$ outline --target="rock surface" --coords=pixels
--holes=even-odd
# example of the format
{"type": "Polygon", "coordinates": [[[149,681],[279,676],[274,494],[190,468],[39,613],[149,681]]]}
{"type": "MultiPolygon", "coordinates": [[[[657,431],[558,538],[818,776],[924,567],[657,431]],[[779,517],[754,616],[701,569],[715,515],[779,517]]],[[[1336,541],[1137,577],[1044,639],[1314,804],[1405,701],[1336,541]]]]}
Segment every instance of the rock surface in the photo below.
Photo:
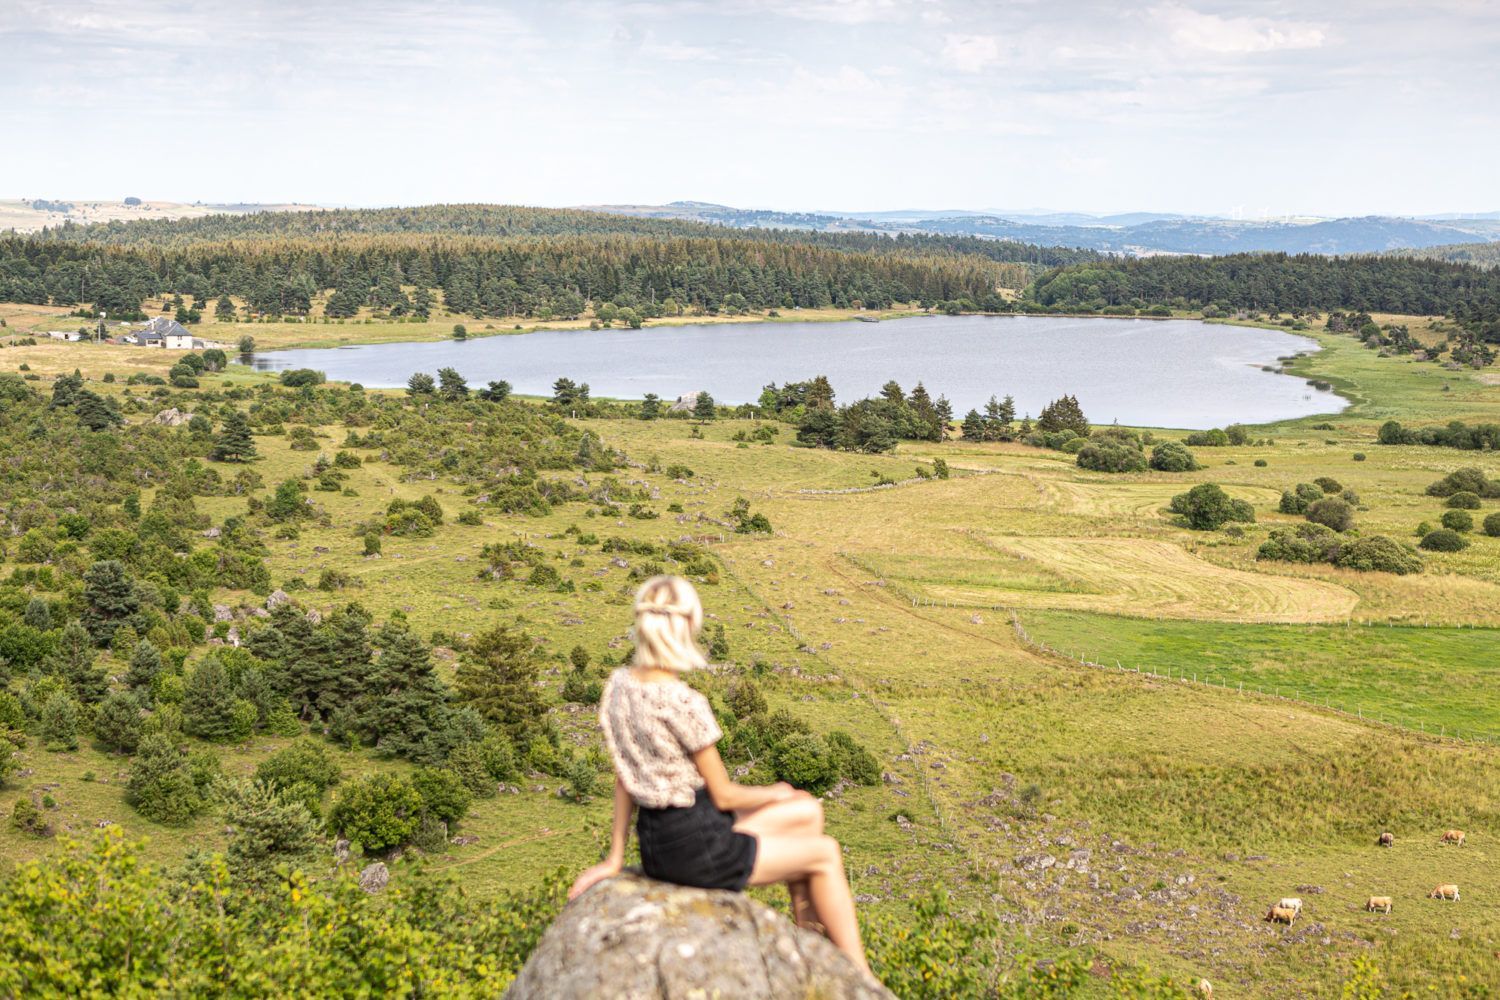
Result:
{"type": "Polygon", "coordinates": [[[374,894],[383,891],[389,883],[389,870],[386,864],[381,862],[376,862],[369,865],[362,870],[359,877],[359,886],[365,893],[374,894]]]}
{"type": "Polygon", "coordinates": [[[754,1000],[818,997],[822,1000],[893,1000],[893,995],[869,980],[823,937],[799,929],[779,914],[737,892],[683,888],[627,873],[597,885],[567,907],[548,930],[507,994],[508,1000],[582,1000],[596,998],[630,998],[634,1000],[672,1000],[715,997],[754,1000]]]}

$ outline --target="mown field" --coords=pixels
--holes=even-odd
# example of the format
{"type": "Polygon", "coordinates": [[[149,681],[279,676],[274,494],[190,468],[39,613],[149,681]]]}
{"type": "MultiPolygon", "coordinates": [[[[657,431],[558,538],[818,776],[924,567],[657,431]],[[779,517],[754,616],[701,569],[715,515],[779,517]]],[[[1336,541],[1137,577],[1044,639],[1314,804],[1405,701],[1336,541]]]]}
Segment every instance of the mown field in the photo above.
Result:
{"type": "MultiPolygon", "coordinates": [[[[618,477],[651,491],[654,519],[602,519],[582,504],[564,504],[545,517],[486,515],[479,526],[454,523],[470,500],[441,479],[412,481],[371,451],[340,493],[316,494],[331,518],[291,539],[267,538],[273,582],[322,611],[352,598],[381,618],[399,609],[419,632],[471,633],[513,619],[543,638],[555,664],[546,691],[569,741],[596,746],[591,711],[560,700],[565,653],[580,644],[599,657],[627,642],[629,568],[568,530],[651,542],[692,536],[707,543],[722,572],[701,590],[711,619],[728,635],[727,675],[754,675],[770,700],[816,726],[853,732],[880,758],[882,783],[844,790],[827,803],[831,829],[845,844],[853,886],[869,912],[899,912],[937,880],[1001,920],[1003,949],[1076,947],[1185,978],[1208,977],[1219,997],[1335,996],[1357,959],[1370,958],[1390,985],[1432,996],[1484,996],[1500,976],[1500,748],[1447,736],[1452,730],[1500,736],[1491,672],[1500,668],[1500,539],[1474,535],[1466,552],[1428,555],[1424,573],[1407,577],[1255,560],[1271,529],[1300,520],[1276,511],[1282,489],[1326,475],[1359,493],[1358,529],[1413,542],[1416,526],[1443,513],[1425,485],[1459,467],[1475,465],[1500,478],[1500,455],[1375,444],[1380,421],[1496,420],[1500,390],[1481,376],[1377,356],[1345,338],[1319,336],[1327,349],[1295,369],[1333,382],[1356,403],[1343,414],[1253,429],[1259,445],[1195,449],[1201,471],[1115,475],[1080,471],[1070,455],[1012,444],[906,443],[878,457],[791,447],[792,427],[764,446],[734,440],[754,423],[719,419],[695,434],[688,421],[599,420],[586,424],[632,462],[618,477]],[[477,578],[480,546],[516,537],[542,547],[576,592],[558,593],[477,578]],[[398,499],[434,495],[448,516],[431,539],[386,539],[380,559],[366,558],[353,526],[398,499]],[[1253,504],[1258,520],[1239,533],[1195,532],[1175,524],[1165,509],[1174,494],[1208,481],[1253,504]],[[741,496],[772,522],[773,535],[742,535],[725,526],[727,510],[741,496]],[[1268,904],[1287,894],[1305,899],[1306,919],[1288,930],[1261,921],[1268,904]],[[334,593],[305,589],[331,568],[351,575],[355,584],[334,593]],[[1457,905],[1424,898],[1438,881],[1463,886],[1457,905]],[[1450,826],[1467,830],[1468,847],[1441,848],[1437,837],[1450,826]],[[1364,913],[1369,894],[1395,897],[1391,915],[1364,913]],[[936,457],[948,462],[951,479],[921,479],[936,457]],[[1078,663],[1076,657],[1146,670],[1131,674],[1078,663]],[[1397,846],[1375,846],[1387,829],[1397,846]]],[[[477,801],[459,831],[479,838],[429,860],[482,892],[524,884],[557,866],[581,867],[596,858],[609,821],[607,795],[579,805],[559,797],[557,779],[534,775],[515,793],[477,801]]],[[[87,745],[72,754],[25,750],[26,777],[0,790],[0,812],[36,787],[56,797],[59,822],[79,835],[105,819],[150,840],[149,854],[164,861],[223,844],[222,819],[211,814],[180,828],[145,822],[122,800],[123,761],[87,745]]],[[[44,376],[79,368],[96,389],[105,372],[162,367],[161,353],[44,343],[0,352],[0,369],[24,362],[44,376]]],[[[303,473],[316,455],[263,435],[256,469],[268,484],[303,473]]],[[[262,737],[222,751],[227,771],[246,774],[282,741],[262,737]]],[[[0,853],[12,860],[56,848],[5,828],[0,853]]],[[[407,340],[415,324],[325,329],[407,340]]],[[[244,510],[243,497],[200,499],[216,522],[244,510]]],[[[346,773],[403,765],[339,750],[346,773]]],[[[339,449],[345,427],[314,428],[325,454],[339,449]]],[[[223,381],[250,384],[265,377],[232,367],[223,381]]],[[[214,600],[251,602],[253,594],[222,592],[214,600]]]]}

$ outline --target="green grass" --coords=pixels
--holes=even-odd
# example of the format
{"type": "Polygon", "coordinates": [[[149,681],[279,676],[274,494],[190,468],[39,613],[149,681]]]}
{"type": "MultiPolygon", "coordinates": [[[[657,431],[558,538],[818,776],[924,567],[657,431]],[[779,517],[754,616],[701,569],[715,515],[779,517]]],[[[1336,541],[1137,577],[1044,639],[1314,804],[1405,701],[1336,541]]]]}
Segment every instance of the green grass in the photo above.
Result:
{"type": "Polygon", "coordinates": [[[1033,640],[1095,662],[1198,680],[1205,683],[1270,692],[1415,729],[1456,732],[1500,742],[1500,663],[1494,655],[1500,648],[1500,632],[1485,628],[1271,625],[1157,620],[1053,611],[1025,611],[1019,617],[1033,640]]]}

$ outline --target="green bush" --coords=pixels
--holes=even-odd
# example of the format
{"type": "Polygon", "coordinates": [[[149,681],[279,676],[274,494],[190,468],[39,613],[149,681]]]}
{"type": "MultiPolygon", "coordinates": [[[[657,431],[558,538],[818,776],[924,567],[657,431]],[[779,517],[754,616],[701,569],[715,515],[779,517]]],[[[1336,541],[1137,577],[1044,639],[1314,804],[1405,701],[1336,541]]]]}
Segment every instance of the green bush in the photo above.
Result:
{"type": "Polygon", "coordinates": [[[1225,447],[1231,445],[1229,434],[1224,430],[1215,428],[1210,430],[1192,433],[1187,436],[1184,443],[1190,447],[1225,447]]]}
{"type": "Polygon", "coordinates": [[[1144,471],[1147,467],[1146,457],[1139,449],[1112,441],[1106,440],[1097,442],[1090,441],[1078,451],[1077,463],[1078,467],[1094,471],[1117,473],[1124,473],[1144,471]]]}
{"type": "Polygon", "coordinates": [[[1463,536],[1456,531],[1444,527],[1430,532],[1419,543],[1420,548],[1430,551],[1441,552],[1458,552],[1468,547],[1469,543],[1463,536]]]}
{"type": "Polygon", "coordinates": [[[1426,491],[1429,495],[1437,497],[1448,497],[1459,492],[1470,492],[1482,497],[1493,497],[1500,496],[1500,482],[1491,482],[1480,468],[1467,467],[1458,470],[1431,484],[1426,491]]]}
{"type": "Polygon", "coordinates": [[[1473,529],[1473,517],[1467,510],[1446,510],[1440,520],[1443,527],[1456,532],[1467,532],[1473,529]]]}
{"type": "Polygon", "coordinates": [[[1333,496],[1343,492],[1343,486],[1336,480],[1330,477],[1325,477],[1314,478],[1313,483],[1321,489],[1325,495],[1333,496]]]}
{"type": "Polygon", "coordinates": [[[839,775],[826,743],[811,733],[792,733],[777,741],[772,754],[772,762],[777,779],[819,796],[830,789],[839,775]]]}
{"type": "Polygon", "coordinates": [[[1262,458],[1254,459],[1253,466],[1260,468],[1268,467],[1268,461],[1262,458]]]}
{"type": "Polygon", "coordinates": [[[564,902],[567,879],[560,870],[538,886],[478,902],[464,887],[413,868],[400,871],[401,891],[372,896],[361,891],[353,873],[311,881],[299,874],[260,885],[234,877],[232,867],[216,857],[204,860],[194,878],[183,878],[142,860],[143,844],[126,843],[114,828],[43,859],[20,864],[0,878],[0,996],[138,996],[161,991],[183,996],[495,996],[504,992],[564,902]]]}
{"type": "Polygon", "coordinates": [[[472,799],[471,794],[457,774],[451,770],[434,768],[420,768],[413,775],[411,781],[413,787],[421,797],[423,813],[448,824],[455,824],[466,815],[472,799]]]}
{"type": "Polygon", "coordinates": [[[1366,454],[1361,452],[1357,452],[1353,454],[1353,461],[1358,462],[1364,462],[1367,458],[1366,454]]]}
{"type": "Polygon", "coordinates": [[[1354,507],[1341,497],[1333,496],[1316,501],[1308,506],[1306,516],[1310,522],[1323,525],[1335,531],[1345,532],[1354,526],[1354,507]]]}
{"type": "Polygon", "coordinates": [[[1476,510],[1482,507],[1481,498],[1475,493],[1468,491],[1458,491],[1447,498],[1445,506],[1449,508],[1463,510],[1476,510]]]}
{"type": "Polygon", "coordinates": [[[1174,513],[1182,515],[1189,527],[1195,530],[1216,530],[1231,522],[1253,523],[1255,519],[1253,508],[1247,502],[1229,497],[1219,485],[1212,483],[1205,483],[1194,487],[1187,492],[1173,497],[1168,509],[1174,513]]]}
{"type": "Polygon", "coordinates": [[[1150,461],[1150,467],[1158,471],[1171,472],[1191,471],[1201,468],[1187,447],[1178,442],[1168,441],[1156,445],[1153,449],[1150,461]]]}
{"type": "Polygon", "coordinates": [[[1492,537],[1500,537],[1500,512],[1490,514],[1484,519],[1483,528],[1485,534],[1492,537]]]}
{"type": "Polygon", "coordinates": [[[1275,529],[1257,551],[1257,559],[1310,564],[1333,561],[1339,550],[1339,535],[1321,524],[1307,523],[1288,528],[1275,529]]]}
{"type": "Polygon", "coordinates": [[[826,741],[835,767],[842,778],[860,785],[873,786],[880,782],[880,767],[875,757],[848,734],[841,731],[833,731],[828,734],[826,741]]]}
{"type": "Polygon", "coordinates": [[[1376,571],[1404,575],[1422,572],[1423,561],[1420,555],[1408,547],[1384,536],[1376,535],[1358,539],[1340,547],[1334,563],[1341,567],[1365,572],[1376,571]]]}
{"type": "Polygon", "coordinates": [[[416,833],[423,810],[422,796],[406,778],[388,773],[374,773],[346,785],[329,813],[328,824],[332,831],[357,843],[367,852],[374,853],[409,843],[416,833]]]}
{"type": "Polygon", "coordinates": [[[1283,491],[1278,509],[1281,513],[1297,515],[1305,514],[1310,504],[1324,498],[1324,491],[1315,484],[1307,483],[1300,483],[1292,490],[1283,491]]]}

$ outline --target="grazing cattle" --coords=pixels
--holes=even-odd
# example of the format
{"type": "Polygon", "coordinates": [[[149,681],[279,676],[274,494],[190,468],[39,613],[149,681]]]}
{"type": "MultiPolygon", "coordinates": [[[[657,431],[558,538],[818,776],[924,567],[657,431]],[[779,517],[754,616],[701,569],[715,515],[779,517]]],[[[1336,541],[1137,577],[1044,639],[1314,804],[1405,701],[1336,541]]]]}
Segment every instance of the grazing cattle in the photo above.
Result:
{"type": "Polygon", "coordinates": [[[1367,912],[1374,912],[1378,911],[1389,914],[1392,908],[1392,898],[1387,896],[1370,896],[1366,906],[1367,912]]]}
{"type": "Polygon", "coordinates": [[[1454,901],[1458,901],[1460,899],[1458,886],[1454,884],[1440,884],[1429,894],[1429,898],[1438,899],[1446,899],[1454,901]]]}
{"type": "Polygon", "coordinates": [[[1465,845],[1465,835],[1463,831],[1457,830],[1448,830],[1442,835],[1441,844],[1455,844],[1461,847],[1465,845]]]}
{"type": "Polygon", "coordinates": [[[1212,998],[1213,994],[1213,988],[1211,984],[1208,980],[1200,978],[1197,987],[1197,991],[1200,996],[1206,998],[1212,998]]]}
{"type": "Polygon", "coordinates": [[[1289,909],[1295,911],[1300,917],[1300,912],[1302,908],[1302,902],[1300,898],[1283,898],[1275,905],[1279,908],[1289,909]]]}
{"type": "Polygon", "coordinates": [[[1382,832],[1379,838],[1378,844],[1382,847],[1392,847],[1394,843],[1394,837],[1392,833],[1388,832],[1382,832]]]}
{"type": "Polygon", "coordinates": [[[1272,906],[1264,918],[1265,922],[1283,923],[1289,926],[1294,922],[1298,915],[1297,911],[1293,909],[1277,906],[1272,906]]]}

